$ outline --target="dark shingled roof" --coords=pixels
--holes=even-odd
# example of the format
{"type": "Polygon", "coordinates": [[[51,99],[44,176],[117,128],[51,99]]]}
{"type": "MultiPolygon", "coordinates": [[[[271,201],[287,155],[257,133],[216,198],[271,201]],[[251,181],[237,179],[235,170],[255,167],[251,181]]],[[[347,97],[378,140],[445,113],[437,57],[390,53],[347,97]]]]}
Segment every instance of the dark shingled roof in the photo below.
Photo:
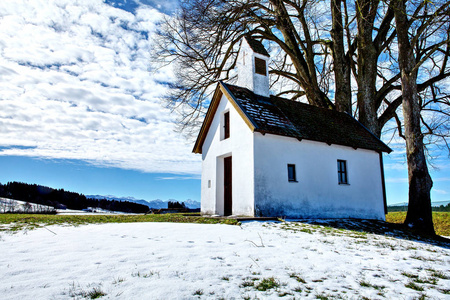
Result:
{"type": "Polygon", "coordinates": [[[255,131],[272,134],[309,140],[358,148],[368,149],[378,151],[391,152],[392,150],[355,119],[348,114],[318,107],[278,97],[272,96],[270,98],[257,95],[245,88],[223,83],[239,106],[245,114],[255,126],[255,131]]]}
{"type": "Polygon", "coordinates": [[[245,38],[250,47],[253,51],[257,53],[265,56],[270,57],[269,53],[267,51],[260,41],[255,40],[248,36],[245,37],[245,38]]]}

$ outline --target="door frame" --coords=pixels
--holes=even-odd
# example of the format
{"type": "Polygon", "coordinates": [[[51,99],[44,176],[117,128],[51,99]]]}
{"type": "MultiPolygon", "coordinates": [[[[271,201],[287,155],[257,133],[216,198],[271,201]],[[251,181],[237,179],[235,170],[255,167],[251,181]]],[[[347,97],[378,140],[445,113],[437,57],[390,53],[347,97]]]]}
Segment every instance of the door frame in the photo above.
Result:
{"type": "Polygon", "coordinates": [[[232,156],[226,156],[228,157],[224,157],[224,209],[224,216],[227,216],[232,215],[232,156]]]}

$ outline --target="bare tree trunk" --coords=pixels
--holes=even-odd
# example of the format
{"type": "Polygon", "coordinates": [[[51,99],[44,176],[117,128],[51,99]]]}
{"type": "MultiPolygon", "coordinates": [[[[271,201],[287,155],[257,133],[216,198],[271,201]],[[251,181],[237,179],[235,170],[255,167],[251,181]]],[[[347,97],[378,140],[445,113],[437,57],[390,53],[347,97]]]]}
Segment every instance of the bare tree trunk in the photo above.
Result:
{"type": "Polygon", "coordinates": [[[332,24],[331,36],[333,41],[332,49],[335,81],[335,103],[337,111],[346,112],[352,115],[351,90],[350,63],[345,53],[344,42],[342,14],[341,6],[342,2],[341,0],[331,0],[332,24]]]}
{"type": "Polygon", "coordinates": [[[433,183],[428,171],[424,150],[423,135],[421,131],[420,109],[417,85],[417,69],[415,69],[416,61],[413,50],[408,35],[409,27],[404,0],[393,0],[399,48],[399,66],[401,74],[402,97],[403,97],[402,103],[405,129],[404,135],[406,140],[406,150],[408,170],[409,188],[409,199],[408,210],[405,224],[424,234],[431,235],[435,235],[432,219],[431,202],[431,198],[430,194],[433,183]]]}
{"type": "Polygon", "coordinates": [[[378,137],[381,137],[381,129],[378,122],[377,115],[377,110],[375,98],[377,91],[376,84],[378,64],[377,66],[378,55],[373,40],[373,36],[374,22],[376,15],[379,1],[375,0],[356,0],[357,10],[357,19],[358,35],[357,39],[358,51],[358,70],[357,79],[358,89],[357,98],[359,113],[359,121],[378,137]]]}

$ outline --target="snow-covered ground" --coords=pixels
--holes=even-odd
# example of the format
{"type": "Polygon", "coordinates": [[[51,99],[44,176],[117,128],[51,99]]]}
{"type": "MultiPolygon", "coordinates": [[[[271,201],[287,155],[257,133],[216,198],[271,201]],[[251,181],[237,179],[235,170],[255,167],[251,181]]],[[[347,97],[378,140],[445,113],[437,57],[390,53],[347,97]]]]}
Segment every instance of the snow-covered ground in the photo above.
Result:
{"type": "Polygon", "coordinates": [[[140,215],[136,213],[128,213],[116,211],[112,211],[106,210],[99,208],[88,208],[87,210],[83,210],[63,209],[58,209],[56,210],[58,215],[115,215],[119,214],[124,215],[124,214],[129,215],[140,215]]]}
{"type": "Polygon", "coordinates": [[[0,213],[9,212],[46,212],[53,211],[54,207],[38,204],[22,201],[6,198],[4,198],[0,197],[0,213]]]}
{"type": "MultiPolygon", "coordinates": [[[[39,204],[0,197],[0,213],[15,212],[35,213],[38,212],[51,212],[55,210],[55,208],[51,206],[47,206],[39,204]]],[[[128,214],[130,215],[134,213],[128,213],[115,211],[111,211],[100,208],[89,208],[85,210],[61,209],[56,209],[57,214],[62,215],[100,215],[123,214],[128,214]]]]}
{"type": "Polygon", "coordinates": [[[106,294],[102,299],[272,299],[280,297],[287,299],[323,298],[364,299],[413,299],[425,295],[432,299],[450,299],[450,251],[448,246],[437,246],[425,243],[293,222],[281,223],[259,222],[244,222],[242,226],[162,223],[142,223],[86,225],[77,227],[65,226],[53,226],[15,233],[0,232],[0,299],[52,299],[89,298],[90,293],[100,291],[106,294]]]}

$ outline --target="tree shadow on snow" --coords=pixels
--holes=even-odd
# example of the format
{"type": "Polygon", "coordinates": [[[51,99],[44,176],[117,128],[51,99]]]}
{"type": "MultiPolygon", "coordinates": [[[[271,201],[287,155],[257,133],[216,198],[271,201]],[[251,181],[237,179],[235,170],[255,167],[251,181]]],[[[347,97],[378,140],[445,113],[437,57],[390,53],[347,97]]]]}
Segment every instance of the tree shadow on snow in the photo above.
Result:
{"type": "Polygon", "coordinates": [[[350,230],[360,232],[365,232],[373,234],[402,239],[420,242],[448,249],[450,249],[450,239],[446,237],[435,235],[437,236],[424,236],[414,232],[404,224],[398,224],[375,220],[351,219],[315,219],[307,220],[298,220],[298,222],[314,225],[319,225],[326,226],[338,229],[350,230]]]}

